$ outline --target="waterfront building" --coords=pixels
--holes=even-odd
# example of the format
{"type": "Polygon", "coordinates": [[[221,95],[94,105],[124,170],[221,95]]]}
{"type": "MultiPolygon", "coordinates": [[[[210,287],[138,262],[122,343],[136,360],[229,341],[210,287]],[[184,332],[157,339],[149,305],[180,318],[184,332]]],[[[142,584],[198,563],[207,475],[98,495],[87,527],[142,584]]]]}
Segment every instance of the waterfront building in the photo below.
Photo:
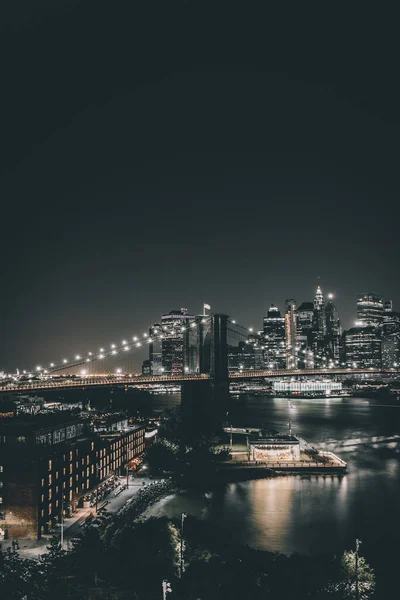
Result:
{"type": "Polygon", "coordinates": [[[293,299],[286,300],[285,325],[286,358],[286,369],[296,369],[298,364],[297,355],[297,342],[296,337],[297,337],[296,314],[296,301],[293,299]]]}
{"type": "Polygon", "coordinates": [[[63,412],[31,416],[26,415],[3,420],[0,424],[0,511],[2,515],[1,530],[5,539],[38,538],[48,533],[56,523],[61,521],[62,511],[66,517],[82,502],[85,495],[113,475],[124,475],[126,466],[144,451],[144,426],[127,426],[123,430],[114,422],[97,433],[91,429],[87,423],[75,416],[63,412]]]}
{"type": "Polygon", "coordinates": [[[384,304],[382,296],[370,293],[366,293],[359,296],[357,300],[357,320],[360,327],[378,327],[383,323],[384,308],[384,304]]]}
{"type": "Polygon", "coordinates": [[[297,394],[314,395],[322,392],[326,395],[330,395],[332,393],[337,393],[343,390],[342,382],[334,381],[329,381],[317,380],[315,381],[273,381],[273,390],[274,394],[284,395],[293,393],[297,394]]]}
{"type": "Polygon", "coordinates": [[[274,438],[260,438],[257,440],[249,440],[249,454],[250,460],[260,462],[291,461],[296,461],[300,460],[300,440],[294,436],[290,435],[282,436],[274,438]]]}
{"type": "Polygon", "coordinates": [[[263,320],[263,339],[262,344],[264,347],[264,364],[267,369],[284,369],[286,365],[285,332],[285,320],[277,307],[272,304],[263,320]]]}
{"type": "Polygon", "coordinates": [[[371,326],[367,327],[354,327],[344,332],[344,346],[346,367],[354,368],[380,368],[382,365],[382,344],[379,332],[376,327],[371,326]]]}

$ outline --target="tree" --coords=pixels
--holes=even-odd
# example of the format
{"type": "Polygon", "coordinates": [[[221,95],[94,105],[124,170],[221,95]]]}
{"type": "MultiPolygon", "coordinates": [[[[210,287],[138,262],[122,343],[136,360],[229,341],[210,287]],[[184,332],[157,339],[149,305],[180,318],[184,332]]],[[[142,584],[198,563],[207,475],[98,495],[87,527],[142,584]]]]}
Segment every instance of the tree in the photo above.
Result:
{"type": "Polygon", "coordinates": [[[373,571],[366,561],[364,557],[360,556],[354,551],[345,551],[341,559],[340,566],[340,573],[338,581],[331,582],[323,589],[319,595],[322,598],[336,598],[346,600],[367,600],[373,596],[375,589],[375,576],[373,571]]]}

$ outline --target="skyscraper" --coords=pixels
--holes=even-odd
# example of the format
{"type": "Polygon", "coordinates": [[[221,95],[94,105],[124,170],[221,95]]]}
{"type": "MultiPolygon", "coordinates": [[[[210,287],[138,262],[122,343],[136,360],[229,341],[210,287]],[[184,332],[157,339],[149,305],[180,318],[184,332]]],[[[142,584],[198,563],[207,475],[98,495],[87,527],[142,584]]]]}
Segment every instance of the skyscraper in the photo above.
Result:
{"type": "Polygon", "coordinates": [[[370,293],[365,293],[367,294],[360,295],[357,300],[357,321],[359,322],[359,326],[364,327],[378,327],[383,323],[384,308],[384,304],[382,296],[370,293]]]}
{"type": "Polygon", "coordinates": [[[151,372],[156,375],[165,374],[178,374],[184,372],[184,335],[190,322],[195,318],[187,313],[187,309],[182,308],[181,310],[174,310],[169,313],[162,315],[161,324],[157,323],[152,326],[149,331],[152,341],[149,346],[149,356],[151,372]]]}
{"type": "Polygon", "coordinates": [[[263,320],[263,331],[264,361],[266,369],[284,369],[286,365],[285,334],[285,320],[277,307],[272,304],[263,320]]]}
{"type": "Polygon", "coordinates": [[[327,303],[325,308],[326,328],[326,347],[329,358],[335,362],[338,362],[340,358],[340,352],[341,330],[340,321],[338,317],[336,307],[333,301],[333,295],[329,294],[327,303]]]}
{"type": "Polygon", "coordinates": [[[297,347],[297,335],[296,312],[296,301],[293,299],[286,300],[285,325],[286,351],[286,369],[296,369],[298,365],[297,352],[296,345],[297,347]]]}
{"type": "Polygon", "coordinates": [[[346,366],[352,368],[381,368],[381,340],[378,329],[372,326],[366,327],[354,327],[345,332],[344,336],[345,354],[346,366]]]}
{"type": "Polygon", "coordinates": [[[316,292],[314,300],[314,316],[313,327],[316,334],[317,339],[323,340],[326,332],[325,304],[325,303],[321,288],[318,285],[316,292]]]}

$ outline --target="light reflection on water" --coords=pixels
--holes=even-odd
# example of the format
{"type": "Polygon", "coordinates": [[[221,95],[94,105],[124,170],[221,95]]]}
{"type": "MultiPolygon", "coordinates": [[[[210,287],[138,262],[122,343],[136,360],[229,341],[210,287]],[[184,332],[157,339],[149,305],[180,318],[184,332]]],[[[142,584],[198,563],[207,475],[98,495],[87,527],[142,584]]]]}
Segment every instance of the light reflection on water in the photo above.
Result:
{"type": "MultiPolygon", "coordinates": [[[[396,544],[400,529],[399,507],[400,503],[399,465],[400,459],[400,412],[397,405],[381,405],[371,400],[350,398],[332,399],[290,400],[295,407],[290,409],[293,430],[317,448],[333,451],[348,463],[348,473],[344,476],[289,476],[268,480],[256,480],[222,486],[206,495],[191,493],[170,497],[157,504],[148,511],[148,515],[178,517],[183,512],[217,523],[225,528],[233,540],[260,549],[287,553],[316,554],[339,551],[353,546],[356,536],[364,541],[364,550],[373,554],[386,553],[396,544]]],[[[287,431],[289,416],[288,400],[248,396],[232,420],[234,426],[267,426],[280,431],[287,431]]]]}

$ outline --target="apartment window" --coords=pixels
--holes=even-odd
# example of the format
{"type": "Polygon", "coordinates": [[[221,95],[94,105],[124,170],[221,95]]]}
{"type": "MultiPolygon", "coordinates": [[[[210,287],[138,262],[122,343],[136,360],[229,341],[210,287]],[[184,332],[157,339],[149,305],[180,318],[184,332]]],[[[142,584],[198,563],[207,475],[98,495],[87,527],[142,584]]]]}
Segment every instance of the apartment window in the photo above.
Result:
{"type": "Polygon", "coordinates": [[[59,491],[59,486],[56,486],[56,491],[55,489],[56,493],[57,495],[59,491]]]}
{"type": "Polygon", "coordinates": [[[52,509],[52,507],[51,502],[48,506],[48,514],[51,515],[52,509]]]}
{"type": "Polygon", "coordinates": [[[72,484],[72,480],[73,482],[72,477],[70,477],[69,484],[70,487],[72,487],[73,483],[72,484]]]}
{"type": "Polygon", "coordinates": [[[48,495],[50,501],[52,497],[52,491],[53,490],[49,489],[49,494],[48,495]]]}
{"type": "Polygon", "coordinates": [[[48,480],[49,486],[52,484],[52,477],[50,473],[48,480]]]}
{"type": "Polygon", "coordinates": [[[59,471],[56,471],[56,479],[60,478],[59,477],[59,471]]]}
{"type": "Polygon", "coordinates": [[[42,509],[41,512],[41,517],[44,518],[44,509],[42,509]]]}
{"type": "Polygon", "coordinates": [[[56,501],[56,507],[60,506],[59,505],[59,501],[57,499],[56,501]]]}
{"type": "Polygon", "coordinates": [[[70,461],[72,461],[73,455],[72,451],[70,451],[70,461]]]}
{"type": "Polygon", "coordinates": [[[4,472],[3,471],[3,465],[0,465],[0,473],[4,472]]]}
{"type": "Polygon", "coordinates": [[[45,480],[43,478],[41,481],[41,485],[43,488],[45,484],[45,480]]]}
{"type": "Polygon", "coordinates": [[[52,460],[49,460],[48,463],[48,469],[51,470],[52,468],[52,460]]]}
{"type": "Polygon", "coordinates": [[[72,490],[70,490],[69,495],[69,500],[72,501],[72,490]]]}
{"type": "Polygon", "coordinates": [[[66,468],[63,468],[63,474],[65,477],[66,473],[66,468]]]}

